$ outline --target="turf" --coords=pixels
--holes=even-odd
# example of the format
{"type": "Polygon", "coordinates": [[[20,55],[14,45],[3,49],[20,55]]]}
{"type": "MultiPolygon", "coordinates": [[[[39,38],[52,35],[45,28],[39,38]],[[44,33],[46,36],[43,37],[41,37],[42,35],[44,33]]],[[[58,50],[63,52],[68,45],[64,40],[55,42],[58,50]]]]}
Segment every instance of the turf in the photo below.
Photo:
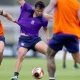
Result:
{"type": "MultiPolygon", "coordinates": [[[[22,68],[20,72],[19,79],[17,80],[36,80],[31,76],[31,72],[33,68],[38,66],[43,68],[44,72],[44,75],[42,79],[40,80],[48,80],[48,75],[46,67],[46,59],[36,58],[26,58],[23,63],[23,64],[22,68]]],[[[75,69],[73,66],[73,60],[67,60],[67,68],[65,69],[62,68],[62,61],[60,60],[56,60],[57,71],[56,72],[56,80],[80,80],[80,68],[79,69],[75,69]]],[[[10,80],[10,79],[13,75],[15,65],[16,59],[17,58],[4,58],[1,66],[0,67],[0,80],[10,80]]],[[[78,66],[80,67],[80,65],[78,66]]]]}

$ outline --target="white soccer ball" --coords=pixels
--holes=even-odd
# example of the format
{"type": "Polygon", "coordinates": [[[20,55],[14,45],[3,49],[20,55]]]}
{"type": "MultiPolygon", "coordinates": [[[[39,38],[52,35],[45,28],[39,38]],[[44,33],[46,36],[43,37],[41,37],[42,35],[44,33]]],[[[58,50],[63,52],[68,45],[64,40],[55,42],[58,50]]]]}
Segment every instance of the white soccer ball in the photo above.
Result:
{"type": "Polygon", "coordinates": [[[44,73],[43,69],[39,67],[37,67],[33,69],[32,72],[32,76],[36,79],[41,79],[43,77],[44,73]]]}

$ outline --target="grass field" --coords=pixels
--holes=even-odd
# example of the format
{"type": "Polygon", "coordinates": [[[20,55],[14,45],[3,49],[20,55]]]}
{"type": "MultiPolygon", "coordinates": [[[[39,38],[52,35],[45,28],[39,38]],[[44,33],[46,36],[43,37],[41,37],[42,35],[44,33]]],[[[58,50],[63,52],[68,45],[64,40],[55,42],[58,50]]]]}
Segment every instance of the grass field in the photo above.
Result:
{"type": "MultiPolygon", "coordinates": [[[[34,77],[31,76],[31,72],[33,68],[38,66],[42,67],[44,71],[44,75],[42,79],[43,80],[48,80],[48,76],[46,68],[46,60],[45,59],[31,58],[26,58],[23,63],[22,69],[21,70],[18,80],[36,80],[32,78],[34,77]]],[[[62,66],[62,61],[60,60],[56,60],[57,71],[56,72],[56,80],[80,80],[80,69],[75,69],[73,66],[73,61],[71,60],[67,60],[67,69],[63,69],[62,66]]],[[[15,65],[16,59],[14,58],[4,58],[3,61],[2,65],[0,67],[0,80],[10,80],[10,79],[13,75],[15,65]]],[[[80,68],[80,65],[79,66],[80,68]]]]}

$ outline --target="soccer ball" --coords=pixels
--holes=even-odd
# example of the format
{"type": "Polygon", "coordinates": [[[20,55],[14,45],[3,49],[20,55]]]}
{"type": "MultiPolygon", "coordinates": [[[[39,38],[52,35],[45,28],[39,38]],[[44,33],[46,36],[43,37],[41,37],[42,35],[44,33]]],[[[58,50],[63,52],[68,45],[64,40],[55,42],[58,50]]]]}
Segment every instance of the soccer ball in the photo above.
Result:
{"type": "Polygon", "coordinates": [[[33,69],[32,72],[32,76],[36,79],[41,79],[43,77],[44,73],[43,69],[39,67],[37,67],[33,69]]]}

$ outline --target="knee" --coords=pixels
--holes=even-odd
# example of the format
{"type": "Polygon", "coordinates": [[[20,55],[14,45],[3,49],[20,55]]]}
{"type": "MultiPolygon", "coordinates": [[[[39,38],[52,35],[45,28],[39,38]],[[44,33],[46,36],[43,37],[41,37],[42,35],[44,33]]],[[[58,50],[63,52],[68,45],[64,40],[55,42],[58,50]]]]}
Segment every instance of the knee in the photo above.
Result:
{"type": "Polygon", "coordinates": [[[47,51],[47,58],[54,58],[57,52],[57,51],[54,50],[50,48],[48,48],[47,51]]]}
{"type": "Polygon", "coordinates": [[[24,59],[24,55],[23,54],[19,54],[18,57],[18,59],[23,60],[24,59]]]}
{"type": "Polygon", "coordinates": [[[47,59],[49,60],[54,59],[55,54],[51,53],[47,53],[46,56],[47,59]]]}
{"type": "Polygon", "coordinates": [[[46,49],[43,53],[45,56],[47,54],[47,50],[46,49]]]}

